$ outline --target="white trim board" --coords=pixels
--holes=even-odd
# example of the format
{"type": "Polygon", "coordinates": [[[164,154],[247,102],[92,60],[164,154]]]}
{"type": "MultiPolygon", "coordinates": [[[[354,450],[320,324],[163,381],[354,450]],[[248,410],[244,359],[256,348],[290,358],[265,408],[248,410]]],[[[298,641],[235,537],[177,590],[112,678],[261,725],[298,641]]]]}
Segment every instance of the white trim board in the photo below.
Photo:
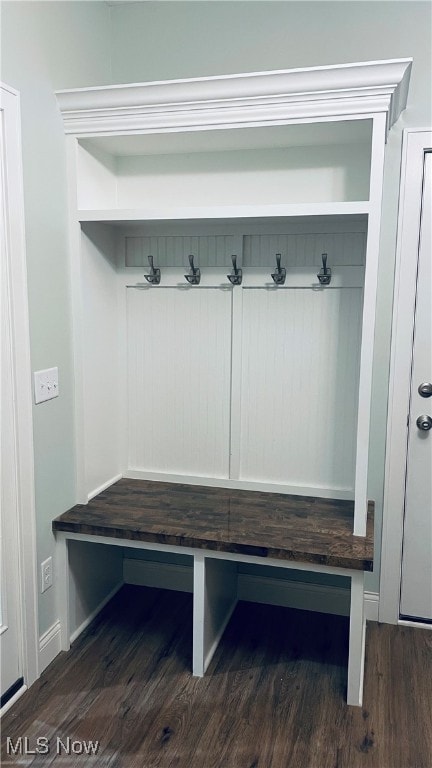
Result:
{"type": "Polygon", "coordinates": [[[407,418],[409,409],[411,365],[418,255],[418,240],[421,212],[424,152],[432,148],[432,131],[423,129],[406,129],[403,133],[402,159],[397,240],[389,390],[386,453],[380,586],[380,622],[398,624],[400,591],[407,446],[407,418]]]}
{"type": "Polygon", "coordinates": [[[17,464],[16,469],[19,495],[18,540],[20,567],[21,640],[22,668],[25,683],[28,687],[39,677],[38,662],[38,605],[34,473],[30,344],[28,307],[23,179],[21,136],[20,92],[0,82],[0,109],[4,113],[5,161],[8,202],[13,215],[8,216],[8,236],[13,259],[9,260],[9,268],[11,292],[11,322],[14,363],[13,373],[17,452],[17,464]]]}
{"type": "MultiPolygon", "coordinates": [[[[39,638],[39,666],[40,674],[46,669],[61,651],[61,632],[62,630],[60,618],[39,638]]],[[[107,604],[123,586],[123,581],[113,588],[109,593],[70,636],[70,642],[73,643],[79,636],[90,624],[103,609],[107,604]]]]}
{"type": "MultiPolygon", "coordinates": [[[[238,599],[248,601],[322,612],[339,615],[349,615],[350,597],[350,590],[340,587],[320,585],[307,582],[290,581],[271,577],[265,577],[238,573],[238,599]]],[[[135,559],[125,557],[123,563],[124,583],[179,591],[192,592],[193,584],[193,566],[135,559]]],[[[377,593],[365,592],[365,613],[368,620],[377,621],[379,598],[377,593]]]]}
{"type": "Polygon", "coordinates": [[[39,641],[39,668],[41,674],[56,657],[61,652],[61,627],[60,620],[57,620],[47,631],[40,636],[39,641]]]}
{"type": "Polygon", "coordinates": [[[294,121],[311,121],[318,119],[340,119],[380,112],[388,113],[388,129],[395,122],[406,104],[412,59],[399,59],[276,71],[245,73],[229,75],[65,90],[58,91],[56,95],[62,114],[66,133],[83,136],[101,132],[142,133],[197,130],[207,127],[212,129],[294,121]]]}

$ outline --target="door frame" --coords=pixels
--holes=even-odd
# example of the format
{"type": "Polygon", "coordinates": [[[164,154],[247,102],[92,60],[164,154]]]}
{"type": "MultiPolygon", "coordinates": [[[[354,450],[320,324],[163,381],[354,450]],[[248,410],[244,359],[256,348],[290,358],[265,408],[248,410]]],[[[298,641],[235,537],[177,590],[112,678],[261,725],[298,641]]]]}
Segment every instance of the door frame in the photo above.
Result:
{"type": "Polygon", "coordinates": [[[391,352],[386,451],[379,609],[379,621],[394,624],[400,623],[399,612],[402,558],[409,405],[410,401],[411,371],[417,277],[419,239],[423,186],[424,154],[432,149],[432,129],[410,128],[403,131],[401,176],[399,199],[391,352]]]}
{"type": "Polygon", "coordinates": [[[20,603],[19,612],[21,644],[20,648],[24,686],[3,708],[3,713],[17,697],[39,677],[38,606],[34,470],[32,403],[30,344],[25,239],[23,177],[21,137],[20,95],[18,91],[0,81],[0,107],[4,114],[5,166],[7,203],[9,211],[6,236],[10,244],[6,252],[8,261],[12,344],[14,358],[12,375],[14,386],[14,403],[17,451],[18,533],[19,587],[20,603]]]}

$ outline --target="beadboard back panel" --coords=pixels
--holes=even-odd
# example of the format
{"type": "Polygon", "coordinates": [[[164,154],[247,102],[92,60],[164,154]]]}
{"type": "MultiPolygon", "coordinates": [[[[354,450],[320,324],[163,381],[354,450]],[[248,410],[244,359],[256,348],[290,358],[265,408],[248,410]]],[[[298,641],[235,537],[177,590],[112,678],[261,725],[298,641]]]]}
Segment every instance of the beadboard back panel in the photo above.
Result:
{"type": "Polygon", "coordinates": [[[122,430],[120,364],[120,353],[123,336],[123,325],[120,321],[120,310],[114,244],[110,231],[100,223],[88,223],[81,229],[81,259],[82,299],[80,310],[83,324],[82,343],[83,357],[82,382],[76,382],[83,387],[82,410],[76,413],[81,422],[84,437],[80,458],[84,460],[85,473],[83,493],[85,498],[93,495],[100,487],[119,475],[121,471],[120,442],[119,438],[122,430]]]}
{"type": "Polygon", "coordinates": [[[149,254],[153,256],[155,264],[161,267],[187,267],[189,254],[193,254],[200,266],[225,267],[230,268],[232,253],[237,256],[238,263],[246,267],[264,267],[274,264],[275,253],[281,253],[284,264],[289,267],[321,267],[321,253],[326,252],[330,263],[336,266],[365,266],[366,230],[362,231],[342,231],[246,234],[183,234],[125,235],[119,239],[123,246],[119,252],[119,260],[124,261],[126,267],[147,267],[149,254]]]}
{"type": "Polygon", "coordinates": [[[243,291],[243,322],[241,395],[240,479],[352,491],[354,484],[356,429],[361,328],[362,292],[360,288],[314,290],[310,289],[270,290],[250,288],[243,291]]]}
{"type": "Polygon", "coordinates": [[[345,266],[363,266],[365,262],[366,232],[313,232],[293,234],[263,234],[245,235],[243,239],[243,266],[262,267],[274,262],[274,255],[280,252],[284,264],[288,267],[307,267],[312,266],[321,267],[321,254],[324,252],[328,254],[329,265],[345,266]]]}
{"type": "Polygon", "coordinates": [[[238,246],[239,238],[232,235],[164,235],[148,237],[142,236],[125,236],[125,263],[126,267],[148,266],[148,256],[152,255],[156,264],[160,266],[182,267],[188,265],[188,258],[191,253],[196,257],[200,264],[218,267],[231,267],[231,254],[236,253],[238,246]]]}
{"type": "Polygon", "coordinates": [[[128,421],[129,443],[129,468],[167,473],[227,478],[229,472],[231,344],[231,315],[232,291],[201,287],[191,289],[159,287],[153,290],[140,291],[132,288],[127,289],[127,341],[128,353],[127,372],[129,411],[128,421]]]}

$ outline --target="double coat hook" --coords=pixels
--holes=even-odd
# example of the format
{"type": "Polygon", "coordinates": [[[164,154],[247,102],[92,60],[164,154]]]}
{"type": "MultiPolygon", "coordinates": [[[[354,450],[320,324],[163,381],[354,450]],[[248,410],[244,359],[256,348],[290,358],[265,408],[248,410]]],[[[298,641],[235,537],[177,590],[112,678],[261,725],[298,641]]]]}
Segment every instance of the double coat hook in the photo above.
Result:
{"type": "Polygon", "coordinates": [[[194,266],[194,255],[189,255],[190,272],[184,276],[188,283],[192,285],[199,285],[201,277],[201,273],[199,268],[194,266]]]}
{"type": "Polygon", "coordinates": [[[281,266],[281,254],[276,254],[276,271],[270,275],[276,285],[282,285],[285,283],[286,275],[286,268],[281,266]]]}
{"type": "Polygon", "coordinates": [[[154,285],[160,284],[161,274],[160,268],[155,268],[153,261],[153,256],[149,254],[148,259],[150,267],[150,273],[145,275],[144,276],[147,281],[148,282],[154,285]]]}
{"type": "Polygon", "coordinates": [[[242,282],[242,269],[237,267],[237,256],[232,254],[232,261],[233,269],[231,273],[227,277],[229,281],[230,281],[232,285],[240,285],[242,282]]]}
{"type": "Polygon", "coordinates": [[[327,253],[322,253],[322,267],[317,276],[318,279],[321,285],[329,285],[331,281],[331,269],[327,265],[327,253]]]}

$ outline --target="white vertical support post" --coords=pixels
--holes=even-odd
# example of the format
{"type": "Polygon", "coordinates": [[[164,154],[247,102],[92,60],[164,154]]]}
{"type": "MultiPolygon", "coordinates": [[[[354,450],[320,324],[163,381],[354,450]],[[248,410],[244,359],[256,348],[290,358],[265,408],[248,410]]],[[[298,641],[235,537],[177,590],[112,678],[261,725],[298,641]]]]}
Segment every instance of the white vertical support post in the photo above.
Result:
{"type": "Polygon", "coordinates": [[[119,389],[118,395],[119,411],[119,427],[120,431],[118,448],[119,452],[119,474],[124,475],[128,468],[129,464],[128,445],[129,447],[129,426],[128,409],[129,405],[127,393],[128,362],[127,345],[127,303],[128,297],[127,293],[128,289],[125,287],[123,269],[120,268],[117,275],[118,285],[118,291],[119,319],[117,331],[119,336],[118,351],[119,379],[118,383],[119,389]]]}
{"type": "Polygon", "coordinates": [[[354,536],[366,536],[368,490],[367,487],[372,376],[376,306],[380,228],[386,123],[386,113],[374,115],[373,121],[369,201],[370,205],[368,224],[362,327],[357,436],[355,487],[354,536]]]}
{"type": "Polygon", "coordinates": [[[203,677],[204,673],[204,648],[205,598],[205,568],[204,553],[197,553],[194,557],[193,592],[193,657],[192,672],[193,676],[203,677]]]}
{"type": "Polygon", "coordinates": [[[204,553],[197,553],[194,557],[194,598],[193,621],[193,676],[203,676],[213,656],[234,609],[237,603],[237,565],[235,561],[227,561],[204,556],[204,553]]]}
{"type": "Polygon", "coordinates": [[[75,439],[76,493],[76,503],[86,504],[88,500],[88,492],[85,479],[85,430],[84,407],[83,354],[83,319],[81,259],[81,231],[77,215],[77,184],[78,142],[74,136],[68,136],[66,140],[66,148],[68,191],[68,204],[69,252],[72,304],[73,359],[74,383],[75,439]]]}
{"type": "Polygon", "coordinates": [[[364,573],[360,571],[352,574],[351,581],[350,617],[349,638],[348,676],[347,693],[347,704],[354,706],[362,706],[363,694],[364,669],[365,649],[365,639],[366,621],[364,611],[364,573]]]}
{"type": "Polygon", "coordinates": [[[65,534],[61,532],[56,532],[56,546],[55,553],[56,563],[57,595],[57,611],[60,622],[61,636],[61,650],[68,651],[70,647],[70,628],[69,605],[69,569],[68,546],[68,540],[65,534]]]}

